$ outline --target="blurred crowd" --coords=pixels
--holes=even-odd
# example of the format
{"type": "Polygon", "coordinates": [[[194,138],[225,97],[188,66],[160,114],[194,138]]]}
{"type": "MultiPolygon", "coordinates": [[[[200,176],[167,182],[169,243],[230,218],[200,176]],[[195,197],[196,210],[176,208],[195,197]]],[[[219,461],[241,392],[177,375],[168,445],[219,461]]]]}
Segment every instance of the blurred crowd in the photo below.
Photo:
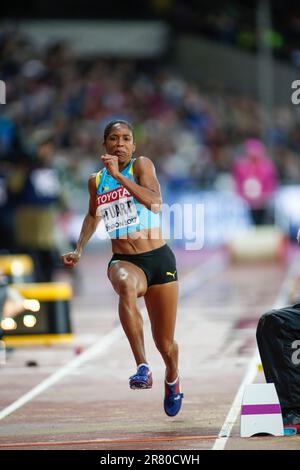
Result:
{"type": "MultiPolygon", "coordinates": [[[[37,136],[42,129],[51,130],[56,150],[53,159],[56,167],[64,173],[68,184],[85,184],[88,173],[98,168],[97,155],[101,154],[102,132],[107,121],[118,116],[133,122],[136,130],[136,140],[139,153],[148,155],[156,162],[159,172],[172,177],[180,172],[182,176],[198,179],[200,185],[212,186],[219,171],[230,171],[232,162],[245,138],[261,136],[266,111],[257,103],[247,97],[230,95],[221,89],[203,90],[195,83],[185,80],[183,74],[168,67],[128,61],[106,61],[98,58],[84,60],[77,58],[68,44],[60,43],[52,44],[45,50],[41,50],[20,34],[14,33],[0,35],[0,78],[6,82],[7,105],[0,107],[0,150],[2,160],[15,162],[34,154],[37,136]]],[[[300,118],[298,108],[287,102],[287,106],[275,109],[272,124],[264,137],[267,145],[272,147],[273,157],[278,165],[281,178],[284,182],[299,179],[300,118]]]]}
{"type": "Polygon", "coordinates": [[[85,0],[74,0],[72,9],[69,0],[61,0],[59,4],[47,0],[42,3],[28,2],[25,8],[21,2],[12,1],[3,5],[2,16],[10,19],[25,18],[58,18],[120,20],[162,20],[171,26],[172,30],[177,34],[200,34],[213,40],[250,52],[258,51],[259,41],[257,31],[257,24],[259,13],[264,10],[271,20],[261,40],[271,48],[274,56],[300,67],[300,9],[298,0],[242,0],[224,0],[220,2],[188,0],[132,0],[128,2],[116,0],[112,3],[89,0],[89,6],[87,10],[85,0]]]}
{"type": "Polygon", "coordinates": [[[247,0],[228,0],[220,2],[213,2],[206,0],[199,2],[180,0],[150,0],[150,11],[160,17],[162,16],[171,23],[176,31],[201,35],[215,41],[235,47],[248,52],[256,52],[260,46],[262,42],[272,50],[273,55],[277,58],[300,67],[300,9],[298,0],[278,0],[274,1],[260,0],[253,1],[247,0]],[[263,8],[265,15],[263,22],[270,21],[263,35],[259,39],[257,23],[259,15],[261,19],[262,4],[268,8],[263,8]]]}
{"type": "MultiPolygon", "coordinates": [[[[261,138],[267,117],[266,110],[248,97],[231,95],[219,88],[207,90],[188,80],[179,71],[161,64],[120,60],[104,60],[100,58],[78,58],[68,44],[62,42],[54,43],[42,50],[21,34],[15,31],[3,33],[0,37],[0,79],[6,83],[6,104],[0,106],[0,157],[1,161],[0,180],[1,245],[10,249],[13,242],[19,247],[37,247],[49,257],[55,236],[50,228],[53,223],[52,207],[59,207],[61,212],[73,210],[82,213],[86,210],[86,201],[79,195],[86,191],[88,175],[100,168],[103,130],[108,121],[115,118],[123,118],[134,124],[138,154],[149,156],[155,163],[161,181],[170,188],[218,188],[225,184],[225,175],[234,177],[234,166],[239,155],[243,154],[245,140],[261,138]],[[43,219],[43,229],[39,233],[37,220],[43,219]]],[[[297,107],[288,105],[274,110],[273,118],[263,137],[275,166],[278,179],[281,184],[300,182],[300,115],[297,107]]]]}

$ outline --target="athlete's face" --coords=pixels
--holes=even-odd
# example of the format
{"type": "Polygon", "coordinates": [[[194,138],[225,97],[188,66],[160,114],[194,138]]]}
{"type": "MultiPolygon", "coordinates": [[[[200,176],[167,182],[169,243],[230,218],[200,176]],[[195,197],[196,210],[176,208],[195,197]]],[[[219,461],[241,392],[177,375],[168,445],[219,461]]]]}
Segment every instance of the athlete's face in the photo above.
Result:
{"type": "Polygon", "coordinates": [[[135,144],[134,144],[132,131],[124,124],[115,124],[110,131],[110,132],[103,144],[108,154],[117,156],[120,163],[123,163],[130,159],[135,150],[135,144]]]}

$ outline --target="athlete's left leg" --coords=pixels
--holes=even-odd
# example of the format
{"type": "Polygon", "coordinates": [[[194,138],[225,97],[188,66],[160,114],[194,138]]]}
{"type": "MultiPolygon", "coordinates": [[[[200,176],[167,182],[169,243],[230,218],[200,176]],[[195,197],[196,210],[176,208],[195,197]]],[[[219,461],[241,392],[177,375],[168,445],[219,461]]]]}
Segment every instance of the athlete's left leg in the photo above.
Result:
{"type": "Polygon", "coordinates": [[[167,382],[172,382],[177,378],[178,372],[178,347],[177,343],[174,339],[174,335],[177,311],[178,295],[178,281],[170,282],[169,283],[152,285],[148,289],[144,296],[145,302],[148,312],[151,324],[153,339],[166,365],[166,374],[165,378],[167,382]]]}

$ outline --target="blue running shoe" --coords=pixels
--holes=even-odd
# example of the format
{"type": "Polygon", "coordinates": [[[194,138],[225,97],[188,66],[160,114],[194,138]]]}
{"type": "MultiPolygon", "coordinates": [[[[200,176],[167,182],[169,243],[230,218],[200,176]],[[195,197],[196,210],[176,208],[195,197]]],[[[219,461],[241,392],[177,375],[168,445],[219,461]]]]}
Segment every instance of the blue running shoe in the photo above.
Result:
{"type": "Polygon", "coordinates": [[[173,385],[168,385],[165,380],[165,388],[164,409],[166,414],[171,417],[177,415],[181,408],[182,402],[182,400],[184,396],[184,394],[180,392],[179,376],[176,381],[173,385]]]}
{"type": "Polygon", "coordinates": [[[131,389],[148,389],[152,388],[153,381],[152,376],[152,374],[148,365],[146,364],[141,364],[138,368],[136,374],[129,377],[129,384],[131,389]]]}

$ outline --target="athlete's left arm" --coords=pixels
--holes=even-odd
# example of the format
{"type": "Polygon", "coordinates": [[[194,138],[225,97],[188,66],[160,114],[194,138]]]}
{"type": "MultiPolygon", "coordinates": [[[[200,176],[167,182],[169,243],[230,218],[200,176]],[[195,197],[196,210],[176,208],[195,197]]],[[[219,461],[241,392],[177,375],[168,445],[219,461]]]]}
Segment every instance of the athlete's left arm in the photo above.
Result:
{"type": "Polygon", "coordinates": [[[123,179],[121,182],[136,199],[154,213],[158,213],[161,209],[162,202],[162,198],[160,185],[156,175],[155,167],[152,161],[146,157],[138,157],[135,161],[133,165],[134,176],[138,182],[138,184],[131,180],[121,175],[126,182],[124,185],[123,179]]]}
{"type": "Polygon", "coordinates": [[[133,164],[134,175],[138,183],[133,181],[119,172],[114,176],[140,203],[144,205],[150,210],[155,213],[159,212],[161,208],[162,200],[160,185],[157,178],[155,168],[153,163],[148,157],[138,157],[133,164]]]}

